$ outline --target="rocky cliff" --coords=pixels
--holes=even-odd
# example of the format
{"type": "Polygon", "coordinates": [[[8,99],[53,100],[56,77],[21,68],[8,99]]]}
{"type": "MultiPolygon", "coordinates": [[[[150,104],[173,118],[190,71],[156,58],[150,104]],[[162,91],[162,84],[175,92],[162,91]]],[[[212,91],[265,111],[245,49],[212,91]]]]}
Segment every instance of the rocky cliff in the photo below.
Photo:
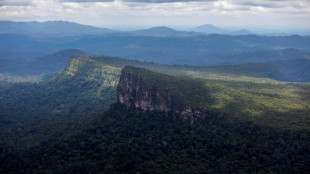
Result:
{"type": "Polygon", "coordinates": [[[122,71],[121,76],[119,83],[117,96],[118,102],[125,104],[128,107],[133,107],[140,108],[146,111],[162,111],[167,113],[171,113],[179,116],[185,119],[189,119],[193,122],[200,118],[205,118],[208,114],[205,110],[194,106],[186,102],[184,90],[191,90],[179,85],[179,83],[190,83],[186,79],[175,77],[153,72],[140,68],[130,66],[126,66],[122,71]]]}

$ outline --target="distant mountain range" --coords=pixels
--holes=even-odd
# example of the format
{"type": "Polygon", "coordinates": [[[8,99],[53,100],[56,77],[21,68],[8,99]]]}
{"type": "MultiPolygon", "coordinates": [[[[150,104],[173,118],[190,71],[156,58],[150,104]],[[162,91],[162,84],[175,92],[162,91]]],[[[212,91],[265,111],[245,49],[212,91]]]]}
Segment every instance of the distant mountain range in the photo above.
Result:
{"type": "MultiPolygon", "coordinates": [[[[225,29],[215,26],[211,24],[207,24],[195,27],[185,31],[178,30],[164,26],[156,26],[144,29],[135,30],[132,26],[130,31],[122,31],[106,28],[94,27],[94,26],[78,24],[78,23],[63,21],[56,21],[38,22],[34,21],[30,22],[0,21],[0,34],[5,34],[9,33],[14,34],[21,34],[34,35],[38,37],[43,36],[65,36],[88,35],[101,35],[140,36],[164,37],[171,36],[183,37],[200,35],[213,34],[238,35],[257,35],[280,36],[286,36],[293,35],[293,32],[286,33],[282,32],[269,31],[266,28],[266,32],[262,31],[258,32],[247,31],[249,30],[240,28],[242,29],[235,30],[229,29],[225,29]]],[[[295,34],[308,35],[310,34],[310,29],[299,30],[296,30],[295,34]]]]}
{"type": "Polygon", "coordinates": [[[216,27],[210,24],[199,26],[195,28],[190,31],[181,31],[177,30],[164,26],[153,27],[146,29],[139,30],[135,30],[123,32],[106,28],[100,28],[92,26],[86,25],[82,25],[74,22],[58,21],[36,22],[22,22],[4,21],[0,21],[0,34],[9,34],[7,33],[16,34],[23,34],[41,36],[41,35],[46,36],[46,35],[53,36],[63,36],[86,35],[117,35],[144,36],[161,37],[174,36],[183,37],[188,36],[210,34],[218,34],[239,35],[243,35],[254,34],[245,30],[240,30],[232,32],[227,31],[216,27]]]}
{"type": "Polygon", "coordinates": [[[114,33],[117,31],[105,28],[99,28],[87,25],[83,25],[71,22],[59,21],[37,22],[20,22],[4,21],[0,21],[0,33],[9,33],[30,34],[36,34],[41,33],[39,34],[61,35],[94,35],[100,35],[114,33]]]}
{"type": "Polygon", "coordinates": [[[140,30],[131,31],[127,32],[124,32],[125,34],[133,36],[144,36],[161,37],[172,37],[170,36],[177,37],[183,37],[190,36],[201,35],[201,34],[193,32],[181,31],[176,30],[168,27],[162,26],[158,26],[160,27],[154,27],[146,29],[140,30]]]}
{"type": "Polygon", "coordinates": [[[270,36],[246,35],[251,33],[246,30],[233,31],[228,34],[207,34],[209,33],[220,33],[229,32],[209,24],[198,27],[191,32],[185,31],[180,31],[164,26],[132,31],[123,32],[73,23],[60,21],[46,22],[14,22],[2,21],[0,24],[0,73],[8,73],[20,75],[33,75],[57,72],[64,66],[70,56],[75,55],[83,55],[86,53],[94,55],[106,55],[120,57],[142,61],[164,64],[204,66],[233,65],[252,63],[265,63],[277,66],[288,77],[290,81],[310,81],[307,77],[308,73],[310,57],[310,38],[308,37],[295,35],[291,36],[270,36]],[[53,55],[45,56],[60,50],[66,50],[53,55]],[[286,68],[291,65],[292,68],[286,68]]]}
{"type": "Polygon", "coordinates": [[[219,34],[236,35],[252,35],[255,33],[249,32],[250,31],[244,29],[233,31],[224,30],[214,26],[211,24],[205,24],[207,25],[203,25],[196,27],[192,29],[191,30],[191,31],[204,33],[211,34],[219,34]]]}
{"type": "MultiPolygon", "coordinates": [[[[281,60],[296,59],[304,59],[304,54],[309,56],[310,48],[310,38],[298,36],[286,36],[276,37],[249,35],[241,36],[219,35],[196,35],[184,37],[174,36],[166,36],[155,37],[147,36],[148,32],[144,30],[145,36],[125,35],[100,36],[88,35],[61,37],[39,38],[35,36],[28,36],[17,34],[0,34],[0,59],[20,61],[22,59],[27,61],[38,57],[42,57],[48,54],[67,49],[76,49],[81,50],[89,54],[98,55],[106,55],[120,57],[137,60],[165,64],[182,64],[203,66],[228,65],[255,62],[259,62],[263,63],[281,60]]],[[[172,30],[164,28],[167,34],[172,30]]]]}

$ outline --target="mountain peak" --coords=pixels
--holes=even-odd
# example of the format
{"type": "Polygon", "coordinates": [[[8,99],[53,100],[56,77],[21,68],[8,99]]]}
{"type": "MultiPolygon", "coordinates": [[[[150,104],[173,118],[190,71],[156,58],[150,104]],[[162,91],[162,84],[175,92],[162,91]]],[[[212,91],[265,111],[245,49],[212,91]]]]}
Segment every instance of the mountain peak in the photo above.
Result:
{"type": "Polygon", "coordinates": [[[187,32],[182,31],[178,31],[174,29],[164,26],[158,26],[156,27],[152,27],[147,29],[139,30],[132,31],[128,32],[129,34],[145,36],[165,37],[168,36],[185,36],[190,34],[187,32]]]}
{"type": "Polygon", "coordinates": [[[226,31],[216,27],[211,24],[204,24],[206,25],[202,25],[194,28],[191,30],[197,32],[202,32],[210,34],[221,34],[226,33],[226,31]]]}
{"type": "Polygon", "coordinates": [[[214,25],[210,24],[205,24],[197,27],[211,27],[216,28],[214,25]]]}
{"type": "Polygon", "coordinates": [[[254,34],[249,31],[245,29],[241,29],[241,30],[234,31],[229,34],[236,35],[249,35],[254,34]]]}
{"type": "Polygon", "coordinates": [[[173,29],[166,26],[158,26],[156,27],[152,27],[148,29],[145,30],[161,31],[177,31],[173,29]]]}

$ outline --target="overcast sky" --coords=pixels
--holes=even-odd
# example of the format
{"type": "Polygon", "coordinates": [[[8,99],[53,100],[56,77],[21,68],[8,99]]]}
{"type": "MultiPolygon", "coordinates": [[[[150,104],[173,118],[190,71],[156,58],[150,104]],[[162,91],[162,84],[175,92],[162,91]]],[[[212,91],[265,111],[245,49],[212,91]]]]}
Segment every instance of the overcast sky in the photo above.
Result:
{"type": "Polygon", "coordinates": [[[37,21],[60,20],[69,21],[98,26],[121,25],[145,25],[152,26],[157,25],[178,26],[192,26],[206,24],[213,24],[219,26],[263,26],[286,27],[303,27],[310,28],[310,0],[195,0],[123,0],[0,0],[0,20],[25,21],[37,21]]]}

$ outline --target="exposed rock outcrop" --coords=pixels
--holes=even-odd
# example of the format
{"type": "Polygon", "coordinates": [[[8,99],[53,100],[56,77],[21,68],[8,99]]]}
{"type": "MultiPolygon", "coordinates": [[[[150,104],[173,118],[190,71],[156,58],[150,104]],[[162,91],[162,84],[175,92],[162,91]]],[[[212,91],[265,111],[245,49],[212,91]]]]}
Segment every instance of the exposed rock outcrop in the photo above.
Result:
{"type": "MultiPolygon", "coordinates": [[[[166,81],[160,81],[156,83],[163,83],[160,85],[151,85],[147,83],[153,79],[148,79],[148,73],[154,73],[143,69],[134,67],[128,66],[122,70],[121,77],[119,83],[117,96],[118,102],[122,103],[128,107],[133,107],[140,108],[145,111],[162,111],[176,115],[178,115],[185,119],[189,119],[193,122],[200,118],[205,118],[208,114],[207,112],[189,105],[183,103],[180,99],[177,93],[172,94],[168,91],[160,88],[160,86],[165,86],[166,81]],[[134,71],[138,69],[140,71],[134,71]]],[[[167,76],[166,74],[162,76],[167,76]]]]}

